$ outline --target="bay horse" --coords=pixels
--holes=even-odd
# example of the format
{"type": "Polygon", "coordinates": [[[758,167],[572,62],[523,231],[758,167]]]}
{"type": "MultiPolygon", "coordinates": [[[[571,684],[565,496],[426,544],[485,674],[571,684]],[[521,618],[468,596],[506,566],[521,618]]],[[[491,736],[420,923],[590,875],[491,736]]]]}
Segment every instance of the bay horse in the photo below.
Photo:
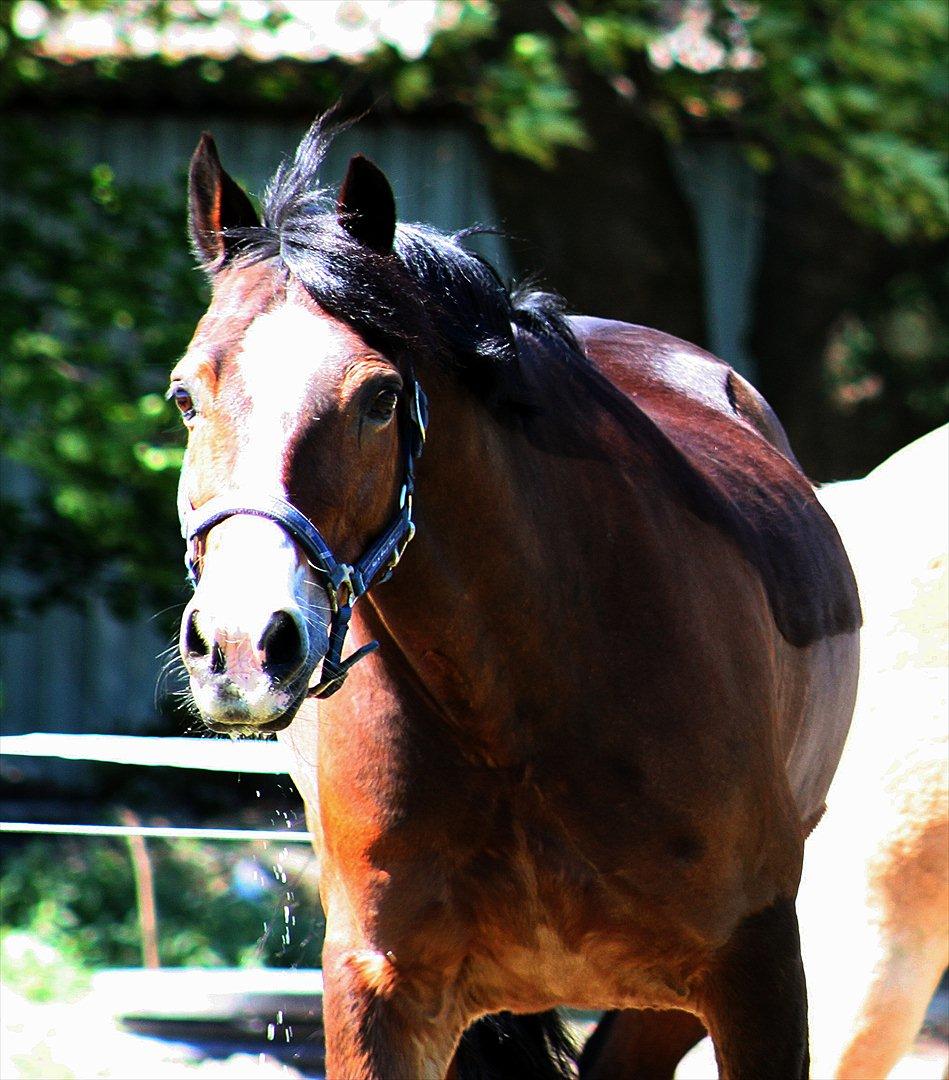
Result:
{"type": "Polygon", "coordinates": [[[211,302],[168,390],[189,430],[178,500],[195,592],[183,615],[180,646],[195,704],[209,728],[235,736],[276,731],[295,751],[294,773],[319,850],[327,930],[323,961],[327,1075],[335,1079],[465,1076],[493,1055],[492,1076],[568,1075],[573,1067],[549,1017],[556,1006],[677,1008],[702,1018],[729,1079],[807,1076],[806,996],[795,909],[804,838],[817,821],[847,733],[855,694],[860,609],[852,572],[837,533],[794,460],[775,415],[745,380],[708,353],[650,328],[566,315],[553,295],[509,288],[457,237],[397,221],[390,183],[368,159],[355,156],[334,202],[316,180],[331,132],[318,120],[268,186],[261,215],[222,167],[210,136],[202,137],[191,163],[189,199],[191,241],[212,282],[211,302]],[[513,1030],[535,1035],[515,1066],[513,1030]]]}

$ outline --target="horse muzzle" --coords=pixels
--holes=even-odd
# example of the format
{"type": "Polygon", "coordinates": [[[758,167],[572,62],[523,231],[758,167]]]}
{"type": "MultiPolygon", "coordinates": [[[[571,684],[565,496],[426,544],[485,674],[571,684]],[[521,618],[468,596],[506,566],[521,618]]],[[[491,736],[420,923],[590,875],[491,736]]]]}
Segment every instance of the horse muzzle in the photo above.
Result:
{"type": "Polygon", "coordinates": [[[327,607],[324,591],[315,588],[293,542],[273,522],[248,518],[223,521],[209,536],[202,577],[182,619],[179,645],[194,702],[203,719],[214,731],[241,734],[280,730],[289,723],[307,693],[310,677],[326,650],[328,633],[322,609],[327,607]]]}
{"type": "Polygon", "coordinates": [[[256,730],[276,730],[289,722],[288,711],[305,690],[312,666],[308,664],[310,650],[306,625],[300,613],[284,610],[273,612],[262,626],[248,626],[216,619],[190,604],[182,624],[181,653],[189,675],[192,694],[202,716],[215,728],[252,728],[256,730]]]}

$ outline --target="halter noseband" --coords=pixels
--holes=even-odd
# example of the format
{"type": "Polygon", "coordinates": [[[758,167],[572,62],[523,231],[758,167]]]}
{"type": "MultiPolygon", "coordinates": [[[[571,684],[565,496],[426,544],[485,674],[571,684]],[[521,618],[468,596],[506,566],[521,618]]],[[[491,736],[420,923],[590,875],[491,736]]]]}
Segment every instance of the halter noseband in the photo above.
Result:
{"type": "Polygon", "coordinates": [[[425,394],[413,375],[409,385],[409,429],[404,440],[404,477],[397,514],[388,528],[353,565],[337,561],[318,528],[292,504],[279,497],[240,499],[227,495],[216,496],[196,509],[179,493],[179,513],[183,536],[187,543],[185,563],[192,586],[196,587],[199,576],[197,542],[214,526],[229,517],[243,515],[263,517],[276,522],[302,547],[309,559],[326,577],[324,584],[330,599],[332,610],[328,647],[323,663],[320,684],[308,690],[307,695],[327,699],[342,686],[351,667],[360,659],[378,647],[378,641],[372,641],[355,651],[344,661],[341,657],[354,603],[367,592],[381,570],[385,571],[378,584],[388,579],[415,533],[413,510],[415,466],[424,445],[428,423],[428,402],[425,394]]]}

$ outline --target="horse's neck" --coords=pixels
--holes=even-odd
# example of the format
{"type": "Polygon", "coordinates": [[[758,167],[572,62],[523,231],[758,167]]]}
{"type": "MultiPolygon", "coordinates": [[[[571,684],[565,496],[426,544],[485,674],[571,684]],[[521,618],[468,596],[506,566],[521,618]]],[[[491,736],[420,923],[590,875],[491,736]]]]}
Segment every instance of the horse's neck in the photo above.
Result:
{"type": "Polygon", "coordinates": [[[450,712],[470,718],[493,710],[492,699],[504,693],[511,634],[522,635],[524,574],[538,543],[533,522],[522,497],[523,482],[513,465],[516,435],[492,419],[485,408],[460,389],[438,378],[425,385],[431,399],[431,428],[418,476],[416,499],[418,533],[390,582],[370,592],[362,617],[367,635],[382,633],[399,652],[431,698],[450,712]]]}
{"type": "MultiPolygon", "coordinates": [[[[464,390],[432,379],[430,434],[419,470],[416,498],[418,533],[390,582],[374,590],[356,608],[363,640],[375,636],[398,653],[431,702],[469,730],[480,727],[488,744],[495,733],[525,730],[526,718],[542,710],[552,724],[558,711],[567,717],[580,691],[577,670],[602,634],[603,583],[599,578],[604,550],[620,527],[634,532],[640,494],[625,487],[627,478],[610,479],[583,458],[536,437],[546,434],[535,428],[530,440],[513,424],[499,422],[464,390]]],[[[649,577],[652,551],[629,542],[632,563],[624,572],[624,595],[634,595],[636,574],[649,577]]],[[[561,429],[553,417],[551,434],[561,429]]]]}

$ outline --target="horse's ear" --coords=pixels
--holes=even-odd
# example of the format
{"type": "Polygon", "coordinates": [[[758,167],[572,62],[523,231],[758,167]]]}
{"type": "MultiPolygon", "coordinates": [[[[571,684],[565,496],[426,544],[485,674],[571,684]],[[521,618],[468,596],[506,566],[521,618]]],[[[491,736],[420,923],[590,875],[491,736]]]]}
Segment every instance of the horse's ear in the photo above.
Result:
{"type": "Polygon", "coordinates": [[[396,211],[394,195],[386,176],[373,162],[361,155],[356,155],[350,159],[347,173],[340,189],[337,206],[337,214],[340,225],[355,239],[380,254],[391,252],[396,228],[396,211]]]}
{"type": "Polygon", "coordinates": [[[193,248],[208,269],[216,269],[223,263],[229,253],[227,233],[230,229],[259,226],[258,216],[247,195],[222,167],[213,138],[204,132],[191,159],[189,174],[189,230],[193,248]]]}

